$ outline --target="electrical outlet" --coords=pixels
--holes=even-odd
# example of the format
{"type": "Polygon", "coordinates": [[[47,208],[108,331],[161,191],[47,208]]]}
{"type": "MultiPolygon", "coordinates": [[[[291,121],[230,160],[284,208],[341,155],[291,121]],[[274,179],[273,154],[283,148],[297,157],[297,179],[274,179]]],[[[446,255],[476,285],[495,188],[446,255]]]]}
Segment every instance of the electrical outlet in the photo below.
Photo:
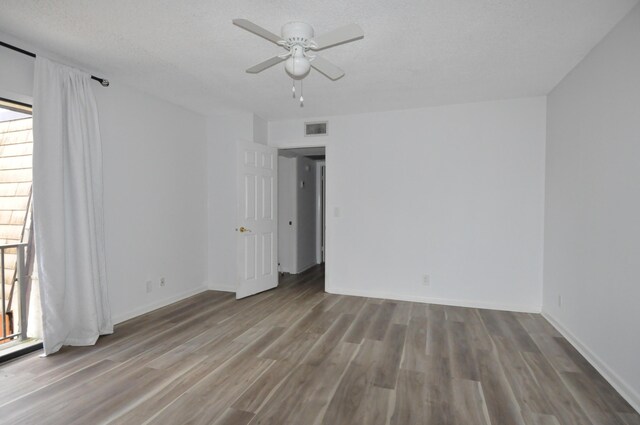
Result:
{"type": "Polygon", "coordinates": [[[165,287],[166,283],[166,281],[164,277],[161,277],[160,280],[160,287],[165,287]]]}
{"type": "Polygon", "coordinates": [[[151,293],[153,289],[153,282],[151,280],[147,280],[149,281],[146,281],[146,291],[147,293],[151,293]]]}
{"type": "Polygon", "coordinates": [[[562,295],[558,295],[558,307],[561,308],[562,308],[562,304],[563,300],[562,299],[562,295]]]}
{"type": "Polygon", "coordinates": [[[426,275],[423,275],[423,279],[422,282],[424,286],[430,286],[430,276],[428,274],[424,274],[426,275]]]}

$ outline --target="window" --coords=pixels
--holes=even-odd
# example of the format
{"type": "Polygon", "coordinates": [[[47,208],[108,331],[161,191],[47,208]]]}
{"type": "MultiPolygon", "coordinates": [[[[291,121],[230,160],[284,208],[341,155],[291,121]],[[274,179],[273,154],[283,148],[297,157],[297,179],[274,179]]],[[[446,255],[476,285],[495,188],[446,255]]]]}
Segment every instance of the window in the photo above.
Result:
{"type": "MultiPolygon", "coordinates": [[[[33,139],[31,105],[0,98],[0,258],[2,262],[0,266],[2,309],[0,340],[0,356],[28,339],[26,330],[30,309],[32,317],[38,317],[30,306],[34,305],[33,298],[38,291],[32,291],[31,277],[34,266],[34,256],[31,226],[32,163],[33,139]]],[[[33,306],[38,312],[40,306],[33,306]]]]}

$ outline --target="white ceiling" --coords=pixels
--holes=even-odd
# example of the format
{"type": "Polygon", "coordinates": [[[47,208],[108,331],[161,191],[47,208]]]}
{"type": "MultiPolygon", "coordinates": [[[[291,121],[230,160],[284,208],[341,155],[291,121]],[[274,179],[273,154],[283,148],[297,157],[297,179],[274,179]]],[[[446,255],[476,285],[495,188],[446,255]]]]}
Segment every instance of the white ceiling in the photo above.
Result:
{"type": "Polygon", "coordinates": [[[2,0],[0,6],[0,31],[99,71],[106,78],[127,83],[174,102],[206,113],[227,107],[251,111],[269,120],[410,108],[547,94],[639,0],[332,0],[304,1],[126,0],[2,0]],[[329,49],[320,54],[345,70],[347,75],[334,83],[313,71],[304,81],[305,107],[301,109],[291,97],[291,82],[280,64],[257,75],[245,74],[244,69],[283,51],[267,41],[232,25],[232,18],[246,18],[278,34],[282,24],[296,19],[310,23],[319,34],[353,22],[358,23],[366,32],[363,40],[329,49]]]}

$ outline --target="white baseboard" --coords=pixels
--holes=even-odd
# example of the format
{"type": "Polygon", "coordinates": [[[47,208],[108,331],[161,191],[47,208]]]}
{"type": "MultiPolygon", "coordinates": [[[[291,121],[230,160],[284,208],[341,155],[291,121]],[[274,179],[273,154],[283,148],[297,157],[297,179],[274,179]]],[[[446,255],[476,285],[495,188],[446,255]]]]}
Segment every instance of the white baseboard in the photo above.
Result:
{"type": "Polygon", "coordinates": [[[543,311],[541,315],[553,325],[576,349],[613,387],[636,411],[640,412],[640,394],[636,391],[623,379],[615,372],[592,350],[583,343],[562,324],[547,312],[543,311]]]}
{"type": "Polygon", "coordinates": [[[117,315],[112,318],[113,323],[116,324],[129,320],[133,318],[163,307],[208,290],[208,288],[204,285],[199,286],[159,300],[157,300],[128,312],[117,315]]]}
{"type": "Polygon", "coordinates": [[[297,270],[292,273],[293,274],[298,274],[302,273],[307,270],[317,265],[317,264],[312,262],[312,263],[309,264],[301,267],[297,270]]]}
{"type": "Polygon", "coordinates": [[[468,300],[464,300],[448,299],[407,295],[401,295],[379,291],[371,291],[355,290],[351,289],[330,287],[326,286],[325,291],[329,293],[335,294],[366,297],[373,298],[424,303],[453,306],[496,310],[516,312],[533,313],[540,313],[541,309],[539,307],[529,306],[505,305],[468,300]]]}
{"type": "Polygon", "coordinates": [[[235,285],[223,284],[213,284],[213,283],[209,285],[209,289],[212,290],[226,292],[231,292],[235,293],[236,291],[236,287],[235,285]]]}

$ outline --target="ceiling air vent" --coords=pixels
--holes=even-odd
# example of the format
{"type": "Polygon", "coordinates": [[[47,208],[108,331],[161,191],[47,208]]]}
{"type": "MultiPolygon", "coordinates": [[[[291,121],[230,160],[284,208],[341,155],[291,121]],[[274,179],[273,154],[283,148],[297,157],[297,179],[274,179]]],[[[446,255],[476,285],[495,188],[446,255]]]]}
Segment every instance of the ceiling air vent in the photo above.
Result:
{"type": "Polygon", "coordinates": [[[327,135],[327,121],[323,122],[309,122],[305,123],[305,136],[323,136],[327,135]]]}

